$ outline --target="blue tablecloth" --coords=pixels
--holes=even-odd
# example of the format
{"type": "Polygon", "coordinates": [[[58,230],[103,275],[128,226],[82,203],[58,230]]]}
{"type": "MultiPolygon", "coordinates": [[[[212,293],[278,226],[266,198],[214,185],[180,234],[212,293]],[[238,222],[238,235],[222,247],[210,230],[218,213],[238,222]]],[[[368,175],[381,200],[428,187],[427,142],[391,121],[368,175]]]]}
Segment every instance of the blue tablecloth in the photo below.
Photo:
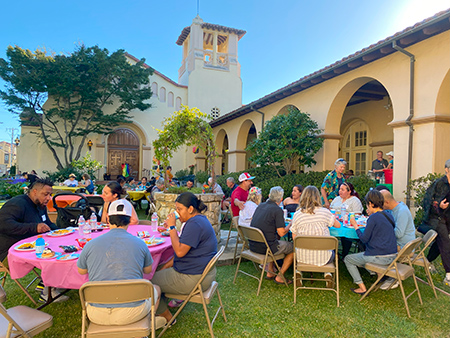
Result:
{"type": "MultiPolygon", "coordinates": [[[[356,230],[352,227],[346,227],[341,225],[341,227],[339,228],[331,227],[330,230],[330,235],[336,237],[344,237],[352,239],[358,239],[358,237],[356,233],[356,230]]],[[[365,229],[365,227],[360,227],[360,229],[363,233],[365,229]]]]}

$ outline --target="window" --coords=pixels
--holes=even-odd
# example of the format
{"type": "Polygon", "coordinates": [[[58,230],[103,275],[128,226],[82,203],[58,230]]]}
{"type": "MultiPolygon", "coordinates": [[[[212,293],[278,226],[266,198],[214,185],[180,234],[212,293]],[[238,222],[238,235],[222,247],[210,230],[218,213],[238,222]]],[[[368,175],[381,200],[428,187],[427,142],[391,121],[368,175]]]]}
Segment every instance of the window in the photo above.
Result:
{"type": "Polygon", "coordinates": [[[356,153],[355,156],[355,175],[359,175],[365,173],[366,173],[366,153],[364,152],[360,152],[362,153],[356,153]]]}
{"type": "Polygon", "coordinates": [[[211,115],[213,119],[217,119],[220,115],[220,109],[217,107],[215,107],[211,109],[211,115]]]}
{"type": "Polygon", "coordinates": [[[159,96],[160,102],[166,102],[166,89],[163,87],[161,87],[160,90],[160,92],[159,96]]]}
{"type": "Polygon", "coordinates": [[[367,144],[367,131],[363,130],[365,131],[359,131],[355,132],[355,147],[364,146],[368,145],[367,144]]]}
{"type": "Polygon", "coordinates": [[[9,163],[9,154],[4,154],[4,163],[9,163]]]}
{"type": "Polygon", "coordinates": [[[158,84],[155,82],[153,82],[151,86],[152,96],[157,97],[158,97],[158,84]]]}
{"type": "Polygon", "coordinates": [[[347,128],[341,143],[341,156],[348,162],[347,170],[353,170],[355,175],[365,174],[369,168],[368,158],[367,154],[369,153],[368,138],[369,136],[368,127],[366,123],[362,121],[356,121],[347,128]]]}
{"type": "Polygon", "coordinates": [[[169,92],[168,95],[168,107],[173,107],[174,105],[174,96],[173,92],[169,92]]]}
{"type": "Polygon", "coordinates": [[[177,97],[176,100],[176,110],[180,110],[181,108],[182,101],[180,97],[177,97]]]}

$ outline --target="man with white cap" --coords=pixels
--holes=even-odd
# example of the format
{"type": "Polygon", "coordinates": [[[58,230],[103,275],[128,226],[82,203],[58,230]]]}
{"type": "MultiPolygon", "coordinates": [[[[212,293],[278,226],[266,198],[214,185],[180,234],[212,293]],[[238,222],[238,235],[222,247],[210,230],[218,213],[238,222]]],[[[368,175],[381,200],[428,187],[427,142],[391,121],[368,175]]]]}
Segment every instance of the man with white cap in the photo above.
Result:
{"type": "MultiPolygon", "coordinates": [[[[140,239],[127,231],[132,214],[133,207],[127,200],[119,199],[111,203],[108,212],[110,229],[107,233],[88,242],[84,248],[77,263],[79,273],[83,275],[89,273],[89,281],[105,281],[131,279],[143,279],[143,273],[149,274],[152,270],[153,259],[146,244],[140,239]]],[[[144,301],[121,304],[115,306],[98,304],[87,304],[87,315],[92,322],[101,325],[122,325],[135,322],[145,317],[151,311],[151,298],[144,301]]],[[[159,287],[154,285],[155,304],[158,305],[161,292],[159,287]]]]}
{"type": "Polygon", "coordinates": [[[388,161],[389,165],[388,165],[387,169],[393,169],[394,167],[394,153],[395,152],[391,151],[386,154],[388,157],[388,161]]]}
{"type": "Polygon", "coordinates": [[[255,177],[251,176],[249,173],[245,172],[239,176],[239,184],[237,188],[233,192],[231,195],[231,207],[233,216],[239,216],[239,211],[243,209],[248,197],[248,192],[254,182],[252,181],[255,177]]]}

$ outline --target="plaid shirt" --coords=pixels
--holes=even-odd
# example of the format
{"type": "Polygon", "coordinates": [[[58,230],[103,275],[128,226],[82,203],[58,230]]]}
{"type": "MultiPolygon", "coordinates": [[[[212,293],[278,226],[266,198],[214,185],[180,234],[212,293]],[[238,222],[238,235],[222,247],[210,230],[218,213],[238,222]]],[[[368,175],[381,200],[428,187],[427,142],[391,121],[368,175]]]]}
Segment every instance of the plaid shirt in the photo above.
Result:
{"type": "MultiPolygon", "coordinates": [[[[336,170],[334,170],[327,174],[321,187],[322,188],[324,188],[327,194],[327,197],[330,202],[339,195],[339,185],[338,178],[336,170]]],[[[345,181],[345,177],[346,176],[342,175],[342,183],[346,182],[345,181]]],[[[323,196],[322,198],[322,203],[324,203],[323,196]]]]}

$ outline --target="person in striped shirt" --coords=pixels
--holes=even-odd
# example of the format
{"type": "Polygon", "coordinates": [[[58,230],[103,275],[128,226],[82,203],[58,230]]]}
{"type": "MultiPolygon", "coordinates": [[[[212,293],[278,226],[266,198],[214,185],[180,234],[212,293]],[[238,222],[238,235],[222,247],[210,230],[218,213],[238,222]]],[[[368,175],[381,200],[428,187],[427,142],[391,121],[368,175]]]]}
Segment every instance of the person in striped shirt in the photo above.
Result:
{"type": "MultiPolygon", "coordinates": [[[[333,226],[337,228],[341,226],[329,209],[322,207],[321,203],[319,190],[314,186],[309,186],[304,189],[300,199],[299,207],[293,217],[291,229],[293,238],[303,235],[322,236],[330,236],[329,228],[333,226]]],[[[330,250],[310,250],[297,248],[297,262],[300,263],[321,266],[325,265],[333,261],[336,253],[330,250]]],[[[324,275],[327,280],[327,287],[332,287],[332,275],[328,273],[324,275]]]]}

